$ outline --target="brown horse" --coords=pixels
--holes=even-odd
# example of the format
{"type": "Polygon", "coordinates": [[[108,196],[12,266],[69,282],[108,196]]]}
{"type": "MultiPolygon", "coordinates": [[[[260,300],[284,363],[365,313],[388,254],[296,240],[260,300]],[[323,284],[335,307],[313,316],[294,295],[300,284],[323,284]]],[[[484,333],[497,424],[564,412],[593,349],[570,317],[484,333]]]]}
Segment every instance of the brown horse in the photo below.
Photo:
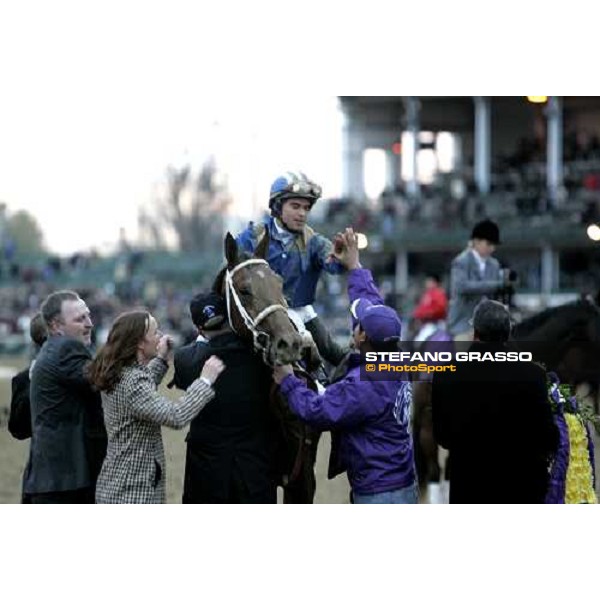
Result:
{"type": "MultiPolygon", "coordinates": [[[[314,390],[314,380],[298,364],[303,358],[312,371],[319,359],[313,340],[300,334],[288,315],[281,277],[272,271],[265,258],[269,244],[269,236],[265,235],[251,258],[241,253],[234,238],[228,233],[225,239],[225,255],[228,265],[218,274],[213,287],[214,291],[224,296],[226,300],[229,324],[238,335],[252,344],[256,352],[260,353],[268,366],[295,364],[296,375],[303,377],[314,390]]],[[[286,503],[312,503],[315,491],[315,478],[314,469],[317,447],[320,434],[307,426],[291,413],[285,400],[273,385],[270,401],[280,427],[280,442],[276,460],[286,503]]]]}

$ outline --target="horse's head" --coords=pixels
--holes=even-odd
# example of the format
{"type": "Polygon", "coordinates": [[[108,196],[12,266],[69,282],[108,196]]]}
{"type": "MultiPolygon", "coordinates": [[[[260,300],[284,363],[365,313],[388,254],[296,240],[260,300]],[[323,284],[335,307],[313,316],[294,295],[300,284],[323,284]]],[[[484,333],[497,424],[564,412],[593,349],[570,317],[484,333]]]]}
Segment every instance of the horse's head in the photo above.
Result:
{"type": "Polygon", "coordinates": [[[233,330],[243,337],[252,341],[255,348],[261,352],[266,363],[270,365],[289,364],[301,360],[303,341],[287,314],[287,303],[283,294],[282,279],[270,267],[265,259],[269,244],[269,237],[267,232],[252,257],[241,256],[235,239],[228,233],[225,239],[225,254],[227,265],[215,282],[215,290],[226,298],[229,322],[233,330]]]}

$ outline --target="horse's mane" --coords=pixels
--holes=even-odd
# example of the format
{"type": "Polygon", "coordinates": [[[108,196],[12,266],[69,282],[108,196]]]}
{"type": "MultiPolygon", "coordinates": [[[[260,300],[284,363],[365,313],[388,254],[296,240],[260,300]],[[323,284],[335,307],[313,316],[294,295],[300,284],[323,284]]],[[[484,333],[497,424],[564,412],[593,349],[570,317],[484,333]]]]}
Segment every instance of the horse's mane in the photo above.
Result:
{"type": "MultiPolygon", "coordinates": [[[[219,272],[216,277],[213,283],[212,287],[212,291],[218,294],[223,295],[225,273],[226,273],[228,266],[229,265],[225,265],[219,272]]],[[[236,264],[243,262],[252,258],[253,256],[252,254],[244,251],[239,251],[238,255],[238,259],[236,264]]]]}
{"type": "Polygon", "coordinates": [[[212,291],[220,295],[223,295],[223,290],[225,274],[227,270],[227,265],[220,270],[215,279],[212,286],[212,291]]]}

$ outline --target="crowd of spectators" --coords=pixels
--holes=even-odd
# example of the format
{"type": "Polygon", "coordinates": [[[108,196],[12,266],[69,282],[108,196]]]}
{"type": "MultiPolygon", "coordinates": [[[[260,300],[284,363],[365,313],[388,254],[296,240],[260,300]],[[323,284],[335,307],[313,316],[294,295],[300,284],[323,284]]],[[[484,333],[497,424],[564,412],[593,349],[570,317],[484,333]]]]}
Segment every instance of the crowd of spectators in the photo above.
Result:
{"type": "MultiPolygon", "coordinates": [[[[105,341],[111,324],[120,313],[141,306],[148,308],[158,320],[163,331],[170,334],[180,343],[186,343],[192,340],[196,334],[187,309],[190,299],[202,288],[183,289],[173,284],[164,284],[151,280],[141,289],[139,294],[120,295],[116,290],[114,284],[109,283],[99,287],[75,286],[76,290],[89,307],[94,325],[94,341],[97,346],[105,341]]],[[[19,353],[28,347],[29,324],[44,298],[59,288],[47,283],[33,283],[0,288],[0,352],[11,353],[19,353]]]]}
{"type": "Polygon", "coordinates": [[[420,186],[419,198],[411,197],[402,183],[385,190],[377,202],[370,203],[349,198],[340,198],[329,201],[323,220],[334,228],[349,223],[358,231],[379,230],[386,239],[392,237],[398,228],[418,225],[440,229],[450,229],[461,225],[468,229],[473,222],[488,217],[505,222],[512,220],[523,222],[545,219],[581,224],[600,221],[600,138],[583,132],[566,135],[564,141],[564,181],[555,197],[550,197],[547,186],[546,144],[534,138],[523,138],[512,153],[496,157],[493,163],[490,192],[485,197],[478,193],[472,167],[446,174],[439,174],[431,184],[420,186]]]}
{"type": "Polygon", "coordinates": [[[0,279],[0,352],[11,353],[21,353],[28,345],[29,321],[39,309],[41,302],[51,293],[60,289],[68,288],[77,291],[90,309],[94,325],[95,344],[102,344],[113,321],[121,312],[142,306],[147,308],[159,319],[161,328],[182,343],[192,339],[195,331],[187,310],[190,299],[198,292],[209,289],[216,274],[213,268],[205,271],[195,258],[196,275],[185,272],[185,281],[178,280],[176,275],[181,275],[182,256],[168,256],[161,270],[157,270],[156,260],[145,257],[144,252],[132,251],[111,257],[77,254],[67,258],[49,257],[38,266],[25,266],[13,271],[6,269],[0,279]]]}

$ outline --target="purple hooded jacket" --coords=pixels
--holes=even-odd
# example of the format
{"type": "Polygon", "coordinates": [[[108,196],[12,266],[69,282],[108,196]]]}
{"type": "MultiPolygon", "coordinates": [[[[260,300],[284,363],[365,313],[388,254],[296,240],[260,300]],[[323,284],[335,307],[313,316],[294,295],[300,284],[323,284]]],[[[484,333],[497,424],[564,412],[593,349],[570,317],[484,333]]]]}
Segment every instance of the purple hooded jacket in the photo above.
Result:
{"type": "MultiPolygon", "coordinates": [[[[330,463],[330,478],[346,470],[353,492],[363,494],[371,494],[399,489],[413,485],[415,477],[412,437],[410,431],[410,416],[412,395],[410,382],[405,380],[383,381],[368,380],[364,374],[361,382],[360,366],[361,354],[352,354],[348,362],[348,370],[345,377],[328,387],[322,396],[307,388],[301,380],[291,375],[285,378],[280,388],[287,398],[292,411],[316,429],[332,431],[332,455],[330,463]]],[[[358,269],[349,272],[348,279],[350,302],[363,297],[377,304],[384,304],[369,270],[358,269]]]]}

